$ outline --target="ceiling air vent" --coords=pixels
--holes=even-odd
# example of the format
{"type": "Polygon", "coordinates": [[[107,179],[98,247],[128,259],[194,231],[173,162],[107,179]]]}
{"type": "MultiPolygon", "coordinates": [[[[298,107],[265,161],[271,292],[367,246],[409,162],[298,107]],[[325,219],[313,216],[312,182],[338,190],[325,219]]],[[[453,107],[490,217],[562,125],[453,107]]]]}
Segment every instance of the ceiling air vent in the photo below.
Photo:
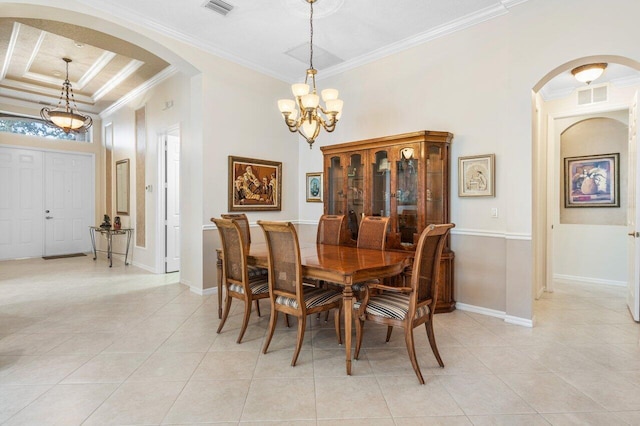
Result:
{"type": "Polygon", "coordinates": [[[225,16],[234,8],[234,6],[221,0],[208,0],[203,6],[206,8],[225,16]]]}
{"type": "Polygon", "coordinates": [[[578,105],[583,105],[600,102],[606,102],[608,99],[608,85],[602,85],[602,86],[586,88],[587,89],[578,90],[577,94],[578,96],[578,105]]]}

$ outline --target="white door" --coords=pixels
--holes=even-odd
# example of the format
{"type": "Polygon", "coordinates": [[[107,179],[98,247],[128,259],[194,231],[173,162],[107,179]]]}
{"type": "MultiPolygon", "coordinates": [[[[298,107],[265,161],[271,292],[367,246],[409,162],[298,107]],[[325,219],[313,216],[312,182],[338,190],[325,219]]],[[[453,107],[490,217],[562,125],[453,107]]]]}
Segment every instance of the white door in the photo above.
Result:
{"type": "Polygon", "coordinates": [[[0,147],[0,260],[27,257],[38,257],[43,255],[43,153],[39,151],[4,147],[0,147]]]}
{"type": "Polygon", "coordinates": [[[640,321],[640,233],[640,208],[636,205],[640,200],[640,189],[638,167],[640,166],[638,144],[638,93],[637,91],[629,110],[629,156],[628,179],[628,212],[627,216],[628,226],[628,290],[627,303],[635,321],[640,321]]]}
{"type": "Polygon", "coordinates": [[[90,251],[90,243],[88,227],[94,223],[94,187],[93,158],[87,155],[49,152],[45,152],[45,195],[44,199],[45,221],[45,256],[85,252],[90,251]]]}
{"type": "Polygon", "coordinates": [[[180,204],[179,200],[180,152],[180,140],[179,136],[168,134],[166,141],[166,171],[165,175],[166,201],[165,218],[166,222],[166,261],[165,272],[174,272],[180,270],[180,204]]]}

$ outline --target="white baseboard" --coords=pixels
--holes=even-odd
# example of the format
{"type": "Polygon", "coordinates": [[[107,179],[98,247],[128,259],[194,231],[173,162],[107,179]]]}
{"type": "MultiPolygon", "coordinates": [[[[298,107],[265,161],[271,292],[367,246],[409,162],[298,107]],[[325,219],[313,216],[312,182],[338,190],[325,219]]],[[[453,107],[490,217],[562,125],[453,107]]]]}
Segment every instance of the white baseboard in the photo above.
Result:
{"type": "Polygon", "coordinates": [[[543,286],[537,292],[536,296],[536,300],[540,299],[540,296],[541,298],[544,292],[545,292],[546,288],[547,287],[543,286]]]}
{"type": "Polygon", "coordinates": [[[602,279],[569,275],[561,274],[554,274],[553,279],[559,281],[568,282],[574,284],[585,284],[606,285],[613,286],[626,287],[628,282],[621,281],[602,279]]]}
{"type": "Polygon", "coordinates": [[[511,324],[518,325],[526,327],[533,327],[534,321],[529,319],[522,318],[508,315],[504,312],[482,307],[456,302],[456,308],[465,311],[498,318],[502,319],[506,322],[511,324]]]}
{"type": "Polygon", "coordinates": [[[154,268],[147,265],[136,262],[131,262],[131,265],[135,266],[139,268],[155,274],[158,272],[154,268]]]}
{"type": "Polygon", "coordinates": [[[190,290],[190,291],[201,296],[207,296],[215,294],[217,294],[217,287],[213,287],[205,289],[198,288],[189,286],[190,290]]]}

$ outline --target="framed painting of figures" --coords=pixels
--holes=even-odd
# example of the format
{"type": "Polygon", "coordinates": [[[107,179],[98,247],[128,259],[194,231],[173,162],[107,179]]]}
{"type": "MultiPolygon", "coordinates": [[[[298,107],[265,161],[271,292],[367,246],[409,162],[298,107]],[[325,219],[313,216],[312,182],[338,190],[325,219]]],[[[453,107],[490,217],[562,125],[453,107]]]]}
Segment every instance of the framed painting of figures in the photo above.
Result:
{"type": "Polygon", "coordinates": [[[229,156],[229,170],[228,211],[281,211],[281,195],[282,163],[278,162],[240,157],[229,156]]]}

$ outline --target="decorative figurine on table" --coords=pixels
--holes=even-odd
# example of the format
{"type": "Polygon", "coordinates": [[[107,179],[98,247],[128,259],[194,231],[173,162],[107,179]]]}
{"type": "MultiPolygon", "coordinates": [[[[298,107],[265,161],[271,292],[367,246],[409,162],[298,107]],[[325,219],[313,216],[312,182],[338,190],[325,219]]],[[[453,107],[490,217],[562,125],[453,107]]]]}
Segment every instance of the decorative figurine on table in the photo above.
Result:
{"type": "Polygon", "coordinates": [[[106,229],[110,229],[111,227],[111,223],[109,215],[105,214],[104,217],[103,222],[100,226],[101,228],[106,229]]]}
{"type": "Polygon", "coordinates": [[[121,222],[121,220],[119,216],[116,216],[114,220],[114,222],[113,226],[115,230],[120,230],[122,225],[121,222]]]}

